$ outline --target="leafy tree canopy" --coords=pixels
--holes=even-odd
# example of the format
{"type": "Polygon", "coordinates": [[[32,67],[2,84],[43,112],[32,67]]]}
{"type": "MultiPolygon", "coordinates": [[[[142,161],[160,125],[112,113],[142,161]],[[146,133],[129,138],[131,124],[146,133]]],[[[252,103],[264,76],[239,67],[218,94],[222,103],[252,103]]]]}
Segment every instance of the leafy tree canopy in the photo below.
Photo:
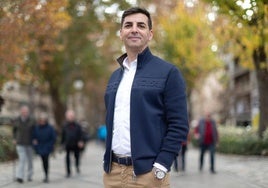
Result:
{"type": "Polygon", "coordinates": [[[160,34],[158,40],[160,40],[159,47],[165,58],[179,67],[185,77],[189,91],[195,86],[196,81],[206,76],[210,72],[221,65],[216,55],[216,50],[215,37],[213,33],[212,23],[208,20],[206,6],[200,2],[195,4],[188,4],[182,1],[177,3],[175,8],[170,11],[165,13],[159,18],[160,30],[160,34]]]}

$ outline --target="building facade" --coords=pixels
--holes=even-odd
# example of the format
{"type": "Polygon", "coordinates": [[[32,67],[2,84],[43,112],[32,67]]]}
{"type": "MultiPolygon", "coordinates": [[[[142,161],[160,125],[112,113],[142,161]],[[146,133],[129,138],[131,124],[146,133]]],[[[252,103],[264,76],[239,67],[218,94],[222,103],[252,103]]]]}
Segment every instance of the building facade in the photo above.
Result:
{"type": "Polygon", "coordinates": [[[255,71],[247,69],[243,67],[239,64],[239,60],[237,59],[230,58],[229,61],[226,61],[226,72],[229,79],[227,89],[229,96],[228,107],[229,105],[229,111],[228,122],[235,125],[240,126],[247,126],[252,125],[254,126],[258,124],[259,109],[258,98],[258,92],[256,75],[255,71]]]}

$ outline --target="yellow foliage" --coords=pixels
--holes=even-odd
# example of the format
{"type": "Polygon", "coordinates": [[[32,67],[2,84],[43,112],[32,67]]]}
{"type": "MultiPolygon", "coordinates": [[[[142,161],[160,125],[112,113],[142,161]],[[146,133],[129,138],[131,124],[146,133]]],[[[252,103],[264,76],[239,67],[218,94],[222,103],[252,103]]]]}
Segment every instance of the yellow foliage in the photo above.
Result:
{"type": "Polygon", "coordinates": [[[24,80],[28,80],[32,77],[29,70],[26,71],[25,67],[28,66],[25,62],[25,58],[29,52],[35,52],[38,57],[39,63],[53,61],[53,57],[52,54],[58,50],[62,50],[62,47],[58,47],[57,38],[61,32],[69,26],[71,22],[71,18],[65,9],[68,5],[68,0],[46,1],[31,0],[17,1],[7,0],[1,9],[0,39],[0,55],[1,69],[0,73],[4,76],[0,77],[0,81],[3,77],[9,78],[8,74],[10,73],[6,70],[10,70],[11,75],[15,67],[17,71],[14,75],[19,79],[24,80]],[[13,69],[8,69],[7,65],[13,69]]]}
{"type": "Polygon", "coordinates": [[[160,43],[164,45],[161,49],[168,60],[177,65],[182,71],[188,83],[188,86],[194,86],[195,81],[201,78],[209,72],[219,67],[220,65],[219,61],[216,57],[216,55],[211,49],[212,44],[215,44],[215,42],[211,26],[206,18],[207,13],[204,5],[200,3],[193,7],[189,7],[185,6],[184,2],[180,0],[175,8],[167,13],[169,15],[164,15],[159,18],[159,22],[160,26],[163,31],[162,41],[160,43]]]}

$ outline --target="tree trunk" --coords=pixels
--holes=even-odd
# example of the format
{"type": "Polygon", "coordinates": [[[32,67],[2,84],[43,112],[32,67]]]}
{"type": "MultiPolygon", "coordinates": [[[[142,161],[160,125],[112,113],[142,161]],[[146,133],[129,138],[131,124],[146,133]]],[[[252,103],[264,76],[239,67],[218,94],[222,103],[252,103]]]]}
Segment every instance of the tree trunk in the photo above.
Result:
{"type": "Polygon", "coordinates": [[[52,102],[53,112],[56,124],[57,125],[55,125],[58,132],[61,132],[62,126],[64,119],[64,115],[66,107],[61,101],[60,98],[58,87],[54,87],[51,83],[49,89],[52,102]]]}
{"type": "Polygon", "coordinates": [[[268,73],[262,70],[257,70],[258,85],[259,93],[259,107],[260,111],[259,128],[258,133],[260,138],[262,138],[263,134],[264,131],[266,130],[268,122],[268,73]]]}
{"type": "Polygon", "coordinates": [[[266,58],[265,50],[264,46],[260,46],[259,48],[254,51],[253,55],[254,63],[256,70],[258,86],[259,96],[259,105],[260,115],[258,133],[259,137],[262,138],[263,136],[263,132],[266,130],[268,122],[268,66],[266,62],[267,61],[266,58]]]}
{"type": "Polygon", "coordinates": [[[4,104],[4,99],[0,94],[0,113],[2,108],[2,107],[4,104]]]}

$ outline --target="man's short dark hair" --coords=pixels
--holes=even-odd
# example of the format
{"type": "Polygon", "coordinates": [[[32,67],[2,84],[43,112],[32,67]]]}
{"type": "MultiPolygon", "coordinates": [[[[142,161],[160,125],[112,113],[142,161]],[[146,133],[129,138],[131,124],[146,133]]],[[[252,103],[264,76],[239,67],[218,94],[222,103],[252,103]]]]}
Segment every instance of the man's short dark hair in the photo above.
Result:
{"type": "Polygon", "coordinates": [[[123,25],[125,17],[129,16],[130,15],[140,13],[146,15],[148,19],[148,24],[150,31],[152,28],[152,20],[150,14],[146,9],[138,7],[132,7],[124,11],[123,16],[122,14],[121,24],[121,28],[123,25]]]}

